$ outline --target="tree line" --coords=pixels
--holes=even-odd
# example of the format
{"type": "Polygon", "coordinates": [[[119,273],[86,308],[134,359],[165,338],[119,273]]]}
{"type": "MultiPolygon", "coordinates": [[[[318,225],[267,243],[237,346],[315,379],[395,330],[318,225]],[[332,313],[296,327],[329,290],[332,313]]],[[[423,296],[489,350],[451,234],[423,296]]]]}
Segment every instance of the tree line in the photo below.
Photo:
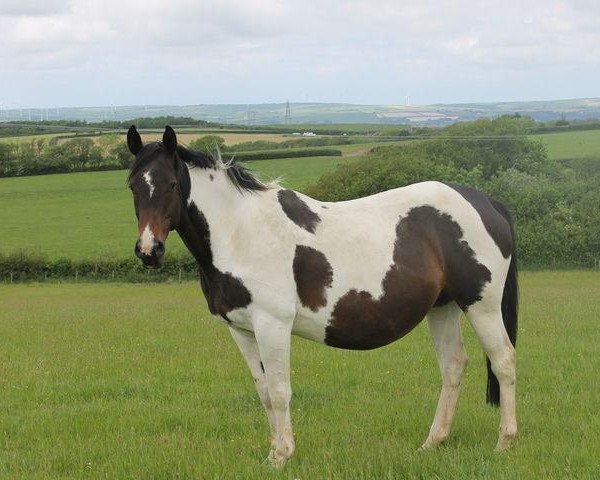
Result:
{"type": "Polygon", "coordinates": [[[102,135],[96,144],[91,138],[76,138],[61,142],[47,140],[43,138],[25,142],[10,143],[6,142],[0,142],[0,177],[6,177],[61,173],[86,171],[110,170],[128,168],[131,156],[124,141],[119,141],[118,134],[102,135]]]}
{"type": "Polygon", "coordinates": [[[168,116],[161,116],[157,117],[142,117],[126,120],[107,120],[99,122],[90,122],[79,120],[55,120],[33,121],[22,121],[0,122],[0,137],[7,137],[29,135],[38,135],[52,133],[72,133],[76,132],[85,133],[91,133],[109,130],[123,130],[128,128],[133,124],[140,129],[163,129],[165,125],[178,126],[189,126],[199,128],[219,128],[223,125],[217,123],[196,119],[190,117],[168,116]]]}
{"type": "Polygon", "coordinates": [[[506,204],[513,214],[516,227],[519,257],[524,265],[530,268],[595,267],[600,258],[600,158],[556,161],[550,159],[543,144],[518,133],[524,120],[517,118],[503,117],[498,119],[477,121],[454,126],[449,130],[461,136],[455,139],[446,137],[398,146],[378,147],[356,162],[340,165],[337,170],[323,176],[307,193],[322,200],[335,201],[352,199],[417,182],[430,180],[449,181],[478,188],[506,204]],[[491,139],[476,138],[483,135],[500,137],[491,139]]]}

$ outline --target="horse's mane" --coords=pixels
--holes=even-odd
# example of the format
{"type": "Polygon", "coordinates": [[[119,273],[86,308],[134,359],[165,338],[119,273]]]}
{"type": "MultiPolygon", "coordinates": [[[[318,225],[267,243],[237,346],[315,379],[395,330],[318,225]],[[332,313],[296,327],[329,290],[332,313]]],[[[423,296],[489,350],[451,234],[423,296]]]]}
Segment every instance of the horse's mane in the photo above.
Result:
{"type": "MultiPolygon", "coordinates": [[[[224,170],[228,178],[239,192],[250,191],[248,192],[264,191],[270,189],[271,185],[263,182],[251,171],[235,161],[234,158],[226,162],[223,161],[220,151],[216,148],[214,152],[205,152],[193,150],[183,145],[177,145],[176,155],[190,167],[197,167],[205,169],[219,169],[224,170]]],[[[157,153],[166,152],[162,142],[153,142],[144,146],[131,167],[128,177],[128,181],[141,169],[151,161],[157,153]]]]}
{"type": "Polygon", "coordinates": [[[227,176],[234,186],[240,191],[266,191],[271,186],[263,182],[252,172],[240,164],[236,162],[234,158],[226,162],[223,161],[218,147],[212,152],[202,152],[193,150],[181,145],[177,145],[177,153],[180,158],[189,165],[202,168],[222,169],[226,172],[227,176]]]}

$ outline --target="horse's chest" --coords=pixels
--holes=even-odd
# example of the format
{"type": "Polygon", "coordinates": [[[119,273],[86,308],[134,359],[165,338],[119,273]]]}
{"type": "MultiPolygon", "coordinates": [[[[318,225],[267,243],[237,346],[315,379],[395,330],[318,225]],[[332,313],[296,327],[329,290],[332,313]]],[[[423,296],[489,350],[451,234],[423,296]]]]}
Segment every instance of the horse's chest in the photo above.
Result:
{"type": "Polygon", "coordinates": [[[208,271],[204,270],[200,270],[200,283],[211,313],[219,316],[229,323],[237,323],[242,319],[236,310],[243,309],[252,303],[252,295],[240,279],[229,273],[224,273],[215,268],[208,271]]]}

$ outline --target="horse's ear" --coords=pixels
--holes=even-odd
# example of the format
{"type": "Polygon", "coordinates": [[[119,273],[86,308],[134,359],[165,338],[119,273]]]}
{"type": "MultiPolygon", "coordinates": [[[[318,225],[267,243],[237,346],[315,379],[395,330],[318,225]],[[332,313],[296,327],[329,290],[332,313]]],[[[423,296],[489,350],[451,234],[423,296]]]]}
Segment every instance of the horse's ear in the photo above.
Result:
{"type": "Polygon", "coordinates": [[[163,144],[168,153],[173,154],[175,153],[177,146],[177,138],[174,130],[170,126],[166,126],[165,131],[163,135],[163,144]]]}
{"type": "Polygon", "coordinates": [[[129,149],[132,154],[137,155],[143,147],[142,139],[141,138],[134,125],[129,128],[127,135],[127,144],[129,149]]]}

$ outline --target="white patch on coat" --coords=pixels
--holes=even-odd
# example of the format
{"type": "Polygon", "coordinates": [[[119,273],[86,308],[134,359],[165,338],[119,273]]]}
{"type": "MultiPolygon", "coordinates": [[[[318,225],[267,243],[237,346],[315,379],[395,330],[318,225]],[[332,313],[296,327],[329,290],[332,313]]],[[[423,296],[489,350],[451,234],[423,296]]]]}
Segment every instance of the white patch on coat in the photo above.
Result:
{"type": "Polygon", "coordinates": [[[147,224],[140,238],[141,242],[140,243],[140,251],[145,255],[151,255],[153,250],[154,242],[154,235],[149,226],[149,224],[147,224]]]}
{"type": "Polygon", "coordinates": [[[147,184],[149,188],[149,197],[152,198],[155,189],[150,172],[150,169],[143,174],[143,177],[147,184]]]}

